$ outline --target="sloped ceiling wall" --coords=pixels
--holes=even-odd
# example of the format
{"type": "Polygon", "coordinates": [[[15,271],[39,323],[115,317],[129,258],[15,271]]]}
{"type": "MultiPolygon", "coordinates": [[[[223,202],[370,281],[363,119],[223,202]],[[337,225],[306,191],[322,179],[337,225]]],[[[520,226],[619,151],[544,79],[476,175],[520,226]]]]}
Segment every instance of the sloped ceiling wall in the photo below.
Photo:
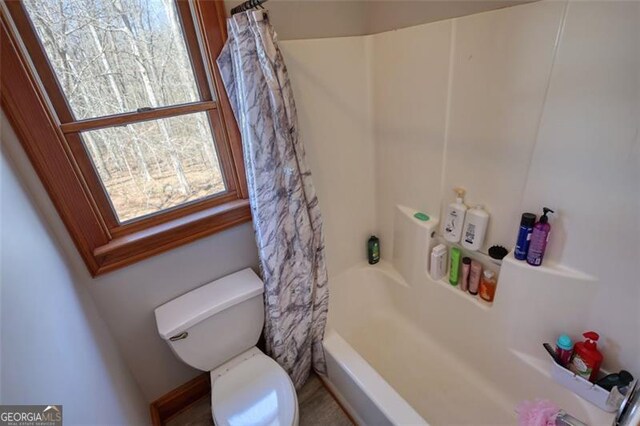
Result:
{"type": "Polygon", "coordinates": [[[491,1],[481,0],[447,0],[443,1],[417,0],[409,1],[403,0],[363,1],[367,10],[367,25],[366,29],[368,34],[373,34],[400,28],[404,28],[421,24],[488,11],[530,2],[531,0],[524,1],[504,0],[491,1]]]}
{"type": "MultiPolygon", "coordinates": [[[[280,40],[287,40],[338,37],[372,34],[475,13],[507,7],[531,1],[531,0],[396,0],[341,0],[269,0],[264,7],[270,11],[270,18],[278,34],[280,40]]],[[[225,0],[227,11],[243,2],[239,0],[225,0]]]]}

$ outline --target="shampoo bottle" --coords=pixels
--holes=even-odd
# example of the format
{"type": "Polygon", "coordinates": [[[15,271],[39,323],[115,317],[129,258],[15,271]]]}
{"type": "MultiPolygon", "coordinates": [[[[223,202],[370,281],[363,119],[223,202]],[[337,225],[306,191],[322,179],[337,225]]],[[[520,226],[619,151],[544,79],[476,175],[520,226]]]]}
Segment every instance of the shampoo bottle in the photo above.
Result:
{"type": "Polygon", "coordinates": [[[456,243],[460,241],[463,226],[467,209],[467,206],[464,204],[463,199],[465,192],[463,188],[454,188],[454,192],[456,192],[456,202],[449,204],[446,212],[444,224],[444,236],[447,241],[456,243]]]}
{"type": "Polygon", "coordinates": [[[372,235],[369,239],[367,245],[368,256],[368,260],[369,264],[375,264],[379,262],[380,258],[380,244],[379,240],[376,236],[372,235]]]}
{"type": "Polygon", "coordinates": [[[532,232],[536,221],[536,215],[531,213],[523,213],[521,217],[521,221],[516,244],[514,252],[514,257],[519,260],[526,260],[529,248],[531,237],[532,232]]]}
{"type": "Polygon", "coordinates": [[[478,251],[483,245],[489,219],[489,215],[480,204],[466,212],[466,219],[465,219],[462,237],[462,246],[470,250],[478,251]]]}
{"type": "Polygon", "coordinates": [[[547,213],[554,213],[551,209],[544,207],[543,210],[544,214],[540,217],[539,221],[535,224],[532,234],[527,256],[527,263],[533,266],[541,266],[550,233],[551,227],[548,221],[547,213]]]}

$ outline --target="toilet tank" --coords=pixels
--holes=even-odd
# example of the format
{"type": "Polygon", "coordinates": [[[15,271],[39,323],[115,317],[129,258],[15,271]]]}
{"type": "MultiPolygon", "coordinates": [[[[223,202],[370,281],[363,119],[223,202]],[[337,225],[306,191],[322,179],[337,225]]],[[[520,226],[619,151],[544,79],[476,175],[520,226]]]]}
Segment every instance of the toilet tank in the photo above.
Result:
{"type": "Polygon", "coordinates": [[[248,268],[202,286],[166,303],[155,310],[156,321],[159,334],[170,346],[176,355],[189,366],[205,371],[209,371],[256,345],[260,336],[264,322],[263,283],[252,270],[248,268]]]}

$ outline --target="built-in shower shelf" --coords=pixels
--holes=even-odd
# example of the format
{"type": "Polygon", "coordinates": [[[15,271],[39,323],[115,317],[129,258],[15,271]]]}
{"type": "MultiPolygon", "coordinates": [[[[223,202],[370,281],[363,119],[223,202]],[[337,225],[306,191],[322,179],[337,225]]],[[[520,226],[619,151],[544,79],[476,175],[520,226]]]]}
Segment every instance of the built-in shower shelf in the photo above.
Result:
{"type": "MultiPolygon", "coordinates": [[[[436,284],[453,293],[458,297],[462,298],[469,302],[474,304],[483,310],[490,310],[493,303],[486,302],[478,296],[475,296],[467,292],[463,292],[459,287],[451,285],[448,281],[448,276],[435,282],[426,271],[424,273],[427,280],[436,284]]],[[[397,270],[391,262],[381,260],[378,264],[372,265],[367,264],[367,262],[362,262],[360,267],[369,268],[374,268],[380,271],[399,284],[405,287],[412,287],[397,270]]]]}
{"type": "MultiPolygon", "coordinates": [[[[499,275],[502,261],[496,260],[492,258],[487,254],[482,252],[469,250],[461,245],[447,241],[441,235],[436,235],[435,239],[437,243],[441,243],[448,247],[448,265],[450,265],[450,250],[453,246],[461,250],[462,257],[468,257],[481,263],[484,271],[485,269],[493,271],[496,275],[498,282],[498,293],[499,291],[499,275]]],[[[449,279],[448,274],[444,277],[436,282],[446,287],[450,290],[454,292],[461,297],[475,304],[482,309],[488,310],[494,304],[491,302],[487,302],[478,296],[475,296],[467,292],[461,290],[459,282],[456,286],[449,284],[449,279]]],[[[462,268],[461,267],[460,274],[462,273],[462,268]]]]}
{"type": "MultiPolygon", "coordinates": [[[[521,361],[541,374],[547,377],[589,402],[601,409],[607,412],[615,412],[619,406],[619,402],[615,398],[609,399],[610,392],[579,376],[546,357],[542,359],[511,348],[510,352],[514,355],[521,361]]],[[[609,373],[603,370],[600,375],[605,375],[609,373]]]]}
{"type": "Polygon", "coordinates": [[[491,309],[493,303],[487,302],[478,296],[473,295],[460,289],[459,284],[455,286],[450,284],[447,277],[434,282],[438,285],[443,286],[449,291],[475,305],[482,309],[487,311],[491,309]]]}
{"type": "Polygon", "coordinates": [[[493,270],[497,272],[502,264],[502,260],[498,260],[491,258],[488,254],[481,251],[476,251],[470,250],[464,247],[458,243],[453,243],[446,240],[442,236],[438,234],[435,238],[436,242],[443,244],[449,248],[455,247],[461,250],[464,255],[480,262],[484,265],[491,266],[489,269],[493,270]]]}
{"type": "Polygon", "coordinates": [[[541,266],[531,266],[525,261],[521,261],[514,258],[513,253],[509,253],[509,256],[505,257],[504,262],[508,262],[529,272],[534,272],[544,274],[549,274],[561,277],[575,279],[575,280],[592,281],[597,281],[597,278],[584,272],[569,267],[562,264],[549,261],[545,261],[541,266]]]}

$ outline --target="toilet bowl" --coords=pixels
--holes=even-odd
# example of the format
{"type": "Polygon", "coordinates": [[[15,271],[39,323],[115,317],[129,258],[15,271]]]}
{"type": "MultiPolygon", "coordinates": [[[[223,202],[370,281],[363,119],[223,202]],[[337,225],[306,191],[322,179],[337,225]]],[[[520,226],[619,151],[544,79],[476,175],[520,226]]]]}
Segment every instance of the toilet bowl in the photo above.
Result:
{"type": "Polygon", "coordinates": [[[284,425],[289,426],[298,424],[298,409],[297,398],[293,384],[289,377],[277,363],[256,348],[253,348],[210,372],[211,380],[211,399],[213,418],[216,425],[226,426],[241,425],[284,425]]]}
{"type": "Polygon", "coordinates": [[[205,285],[189,292],[155,309],[155,316],[159,334],[169,345],[174,353],[185,363],[200,370],[210,372],[212,417],[215,424],[221,426],[298,426],[298,407],[295,389],[287,373],[272,359],[255,347],[261,333],[264,322],[263,283],[251,269],[245,269],[205,285]]]}

